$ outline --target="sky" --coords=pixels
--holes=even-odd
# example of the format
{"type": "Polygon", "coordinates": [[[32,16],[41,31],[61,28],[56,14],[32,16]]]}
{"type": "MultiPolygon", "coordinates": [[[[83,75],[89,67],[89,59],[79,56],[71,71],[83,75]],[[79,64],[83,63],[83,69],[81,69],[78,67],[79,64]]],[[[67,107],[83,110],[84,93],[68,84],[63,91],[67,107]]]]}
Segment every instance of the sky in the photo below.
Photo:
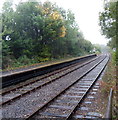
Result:
{"type": "MultiPolygon", "coordinates": [[[[104,37],[106,36],[101,35],[100,28],[99,24],[98,26],[99,20],[99,12],[103,10],[103,1],[105,0],[48,0],[51,1],[53,3],[55,3],[60,7],[64,8],[66,10],[70,9],[75,15],[75,19],[79,26],[79,27],[83,34],[85,39],[91,41],[91,43],[96,44],[101,44],[106,45],[108,41],[109,40],[104,37]]],[[[22,1],[20,0],[13,0],[16,5],[19,2],[17,1],[22,1]]],[[[3,1],[6,1],[4,0],[0,0],[0,8],[2,5],[3,1]]],[[[47,1],[45,0],[39,0],[42,2],[47,1]]],[[[25,0],[21,0],[23,1],[25,1],[25,0]]]]}

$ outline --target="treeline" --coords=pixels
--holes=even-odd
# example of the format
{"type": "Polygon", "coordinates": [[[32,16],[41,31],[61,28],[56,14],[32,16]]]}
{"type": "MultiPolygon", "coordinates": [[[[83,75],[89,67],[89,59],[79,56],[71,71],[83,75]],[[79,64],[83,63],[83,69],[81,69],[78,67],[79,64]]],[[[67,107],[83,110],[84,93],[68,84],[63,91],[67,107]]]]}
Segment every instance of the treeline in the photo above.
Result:
{"type": "Polygon", "coordinates": [[[93,51],[93,46],[90,41],[85,40],[82,33],[79,28],[75,20],[74,14],[69,10],[67,11],[48,1],[43,3],[39,2],[29,2],[31,1],[25,2],[20,2],[14,9],[12,2],[9,1],[4,3],[2,11],[2,60],[3,58],[2,65],[3,69],[5,69],[9,67],[16,66],[31,64],[49,60],[62,58],[72,56],[79,56],[91,53],[92,49],[93,51]]]}

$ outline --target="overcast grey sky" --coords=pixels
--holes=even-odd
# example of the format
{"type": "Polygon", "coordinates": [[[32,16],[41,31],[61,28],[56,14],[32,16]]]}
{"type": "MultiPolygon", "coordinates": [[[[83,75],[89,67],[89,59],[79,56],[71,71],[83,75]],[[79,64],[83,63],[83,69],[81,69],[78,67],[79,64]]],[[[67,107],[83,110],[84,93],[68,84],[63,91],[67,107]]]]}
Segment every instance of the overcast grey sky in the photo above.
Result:
{"type": "MultiPolygon", "coordinates": [[[[105,0],[48,0],[50,1],[57,4],[60,7],[64,8],[66,10],[70,9],[75,15],[76,22],[78,23],[80,29],[83,33],[85,38],[86,39],[90,41],[95,44],[102,44],[107,45],[105,44],[109,41],[104,36],[100,34],[100,26],[98,25],[99,19],[99,12],[103,10],[103,1],[105,0]]],[[[13,0],[16,4],[20,1],[22,0],[13,0]]],[[[4,0],[0,0],[0,6],[1,6],[4,0]]],[[[47,1],[45,0],[39,0],[42,2],[47,1]]],[[[23,0],[21,1],[25,1],[27,0],[23,0]]]]}

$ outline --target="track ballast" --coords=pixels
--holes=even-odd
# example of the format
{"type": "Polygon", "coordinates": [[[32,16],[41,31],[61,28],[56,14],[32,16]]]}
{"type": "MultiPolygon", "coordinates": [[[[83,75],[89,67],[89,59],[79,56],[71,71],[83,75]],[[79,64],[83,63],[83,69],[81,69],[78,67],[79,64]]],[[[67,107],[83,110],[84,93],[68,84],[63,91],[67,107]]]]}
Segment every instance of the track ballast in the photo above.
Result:
{"type": "Polygon", "coordinates": [[[28,88],[25,86],[23,87],[27,89],[23,89],[23,93],[21,92],[20,94],[20,88],[17,89],[19,90],[14,92],[8,93],[3,93],[3,109],[2,107],[3,113],[3,118],[27,118],[25,119],[32,118],[57,118],[61,118],[68,119],[72,118],[73,114],[76,110],[78,106],[82,101],[85,97],[100,75],[105,67],[108,61],[109,57],[104,55],[101,55],[95,59],[78,66],[75,66],[69,70],[62,72],[61,77],[53,78],[56,79],[46,84],[39,87],[40,81],[36,83],[34,83],[35,88],[32,88],[32,85],[28,85],[29,87],[29,90],[33,89],[35,90],[29,91],[26,95],[21,95],[28,91],[28,88]],[[17,99],[9,100],[9,102],[4,103],[5,99],[5,94],[7,99],[11,97],[6,96],[8,95],[8,94],[12,96],[11,99],[14,96],[18,95],[21,96],[17,99]]]}

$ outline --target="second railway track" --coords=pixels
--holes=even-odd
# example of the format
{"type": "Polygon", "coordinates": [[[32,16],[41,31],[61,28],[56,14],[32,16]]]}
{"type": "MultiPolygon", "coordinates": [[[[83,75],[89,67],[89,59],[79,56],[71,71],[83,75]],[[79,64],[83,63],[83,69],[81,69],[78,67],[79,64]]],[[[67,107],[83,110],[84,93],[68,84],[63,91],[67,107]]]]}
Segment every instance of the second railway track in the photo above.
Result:
{"type": "MultiPolygon", "coordinates": [[[[64,73],[66,75],[61,75],[64,77],[59,77],[58,80],[51,82],[45,86],[43,86],[37,89],[35,87],[33,92],[27,92],[30,93],[26,95],[21,97],[15,101],[9,103],[4,106],[3,107],[3,118],[27,118],[25,119],[32,118],[36,118],[42,115],[44,116],[59,117],[57,118],[61,117],[66,119],[70,118],[70,117],[77,106],[82,100],[85,96],[91,87],[97,79],[101,73],[107,63],[109,58],[108,57],[103,55],[94,60],[93,60],[87,64],[87,63],[83,65],[80,67],[77,66],[72,70],[68,74],[64,73]],[[51,108],[56,112],[57,109],[57,113],[45,112],[42,111],[49,109],[47,108],[51,108]],[[67,100],[68,101],[64,100],[71,106],[66,105],[64,110],[63,103],[65,104],[63,98],[66,98],[67,100]],[[57,101],[61,103],[63,105],[54,105],[55,100],[57,103],[57,101]],[[72,103],[72,106],[69,104],[72,103]],[[95,74],[93,74],[93,70],[95,74]],[[77,89],[79,90],[77,93],[77,89]],[[71,102],[75,100],[75,102],[71,102]],[[87,83],[89,84],[84,84],[87,83]],[[88,78],[88,82],[87,80],[88,78]],[[75,87],[75,91],[74,89],[75,87]]],[[[5,100],[3,97],[3,102],[4,104],[5,100]]],[[[35,85],[36,86],[38,87],[39,85],[37,86],[37,82],[35,85]]],[[[30,88],[30,86],[29,89],[34,89],[32,87],[30,88]]],[[[26,91],[24,89],[25,93],[28,89],[26,89],[26,91]]],[[[8,99],[11,97],[5,96],[9,98],[8,99]]],[[[22,95],[21,93],[20,97],[22,95]]],[[[12,92],[11,93],[13,96],[12,92]]]]}
{"type": "Polygon", "coordinates": [[[94,59],[88,61],[82,64],[78,63],[74,64],[75,65],[71,65],[67,67],[65,67],[63,68],[48,74],[41,77],[39,78],[38,76],[38,79],[32,80],[28,82],[17,86],[3,92],[2,93],[2,102],[0,104],[4,105],[5,104],[9,103],[18,98],[20,98],[20,97],[29,93],[32,91],[33,91],[42,87],[45,85],[46,85],[64,76],[74,71],[87,64],[88,64],[93,61],[97,59],[98,58],[94,58],[94,59]]]}

